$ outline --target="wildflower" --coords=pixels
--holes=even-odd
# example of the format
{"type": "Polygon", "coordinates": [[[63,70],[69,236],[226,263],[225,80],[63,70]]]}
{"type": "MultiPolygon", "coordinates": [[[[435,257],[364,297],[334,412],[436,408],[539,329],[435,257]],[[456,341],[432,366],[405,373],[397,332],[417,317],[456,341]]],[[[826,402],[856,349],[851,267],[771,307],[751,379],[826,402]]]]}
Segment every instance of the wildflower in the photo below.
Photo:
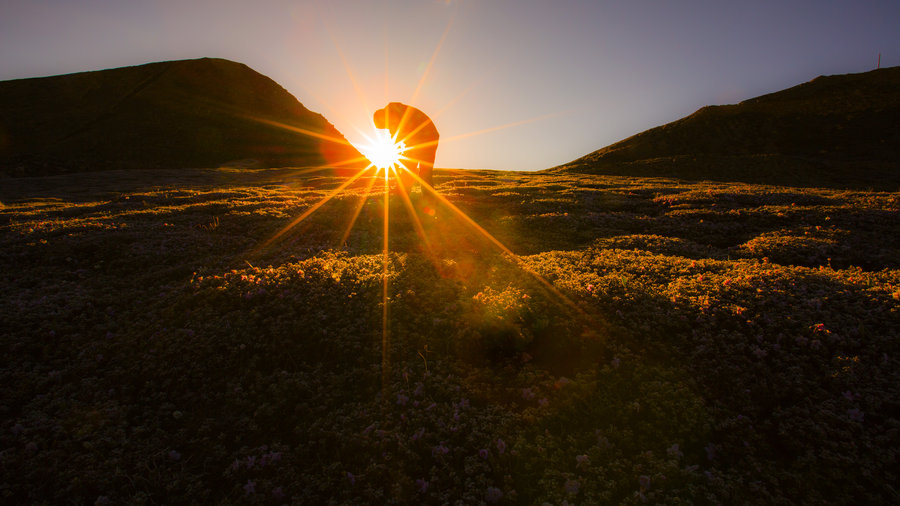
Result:
{"type": "MultiPolygon", "coordinates": [[[[273,464],[281,460],[281,452],[269,452],[259,457],[259,467],[265,467],[270,464],[273,464]]],[[[265,451],[266,447],[261,448],[265,451]]]]}
{"type": "Polygon", "coordinates": [[[434,456],[445,455],[450,451],[442,442],[437,446],[433,447],[432,452],[433,457],[434,456]]]}
{"type": "Polygon", "coordinates": [[[489,453],[487,449],[480,449],[478,453],[479,453],[479,456],[483,459],[487,459],[489,455],[489,453]]]}
{"type": "Polygon", "coordinates": [[[555,383],[554,386],[556,389],[560,389],[564,387],[571,382],[568,378],[564,377],[560,377],[555,383]]]}
{"type": "Polygon", "coordinates": [[[496,446],[498,450],[501,455],[505,452],[506,448],[506,444],[502,439],[498,438],[496,442],[496,446]]]}
{"type": "Polygon", "coordinates": [[[486,502],[490,503],[494,503],[498,502],[502,499],[503,495],[502,491],[500,489],[493,487],[488,487],[486,492],[485,497],[486,502]]]}
{"type": "Polygon", "coordinates": [[[612,445],[609,441],[608,438],[598,433],[597,436],[597,446],[602,449],[607,449],[612,447],[612,445]]]}
{"type": "Polygon", "coordinates": [[[588,292],[593,292],[594,288],[594,285],[592,284],[588,284],[587,287],[586,286],[588,292]]]}
{"type": "Polygon", "coordinates": [[[255,493],[256,492],[255,487],[255,482],[250,480],[248,480],[246,484],[243,486],[244,492],[245,490],[245,495],[251,495],[255,493]]]}
{"type": "Polygon", "coordinates": [[[651,480],[649,476],[645,475],[640,475],[639,480],[640,487],[642,491],[651,489],[650,488],[651,480]]]}
{"type": "Polygon", "coordinates": [[[712,461],[715,457],[715,446],[714,444],[710,442],[705,448],[708,460],[712,461]]]}
{"type": "Polygon", "coordinates": [[[538,403],[540,407],[547,407],[549,404],[549,402],[547,398],[546,397],[539,399],[538,403]]]}
{"type": "Polygon", "coordinates": [[[350,472],[347,472],[346,475],[351,485],[354,485],[356,480],[354,474],[350,472]]]}
{"type": "Polygon", "coordinates": [[[614,357],[611,362],[612,367],[615,369],[617,369],[620,365],[620,360],[618,357],[614,357]]]}
{"type": "Polygon", "coordinates": [[[565,492],[570,495],[577,495],[580,489],[580,483],[576,480],[570,480],[565,481],[564,488],[565,492]]]}
{"type": "Polygon", "coordinates": [[[857,408],[852,408],[847,411],[848,416],[852,421],[859,422],[864,422],[864,412],[857,408]]]}
{"type": "Polygon", "coordinates": [[[180,460],[181,459],[181,455],[178,451],[174,450],[172,450],[168,452],[168,456],[171,460],[176,461],[180,460]]]}
{"type": "Polygon", "coordinates": [[[396,404],[398,405],[405,406],[409,400],[409,397],[403,394],[399,393],[397,395],[397,400],[396,404]]]}
{"type": "Polygon", "coordinates": [[[421,478],[416,480],[416,484],[420,493],[424,493],[428,490],[429,484],[429,482],[421,478]]]}
{"type": "Polygon", "coordinates": [[[536,396],[530,387],[527,387],[522,389],[522,398],[525,400],[531,400],[536,396]]]}
{"type": "Polygon", "coordinates": [[[285,494],[283,488],[284,487],[278,486],[272,490],[272,497],[276,500],[281,500],[285,498],[285,494]]]}
{"type": "Polygon", "coordinates": [[[578,455],[575,457],[576,463],[576,467],[581,467],[590,465],[590,460],[588,456],[586,455],[578,455]]]}
{"type": "Polygon", "coordinates": [[[676,458],[683,456],[683,452],[681,452],[679,448],[679,444],[676,443],[667,449],[667,455],[671,457],[676,458]]]}

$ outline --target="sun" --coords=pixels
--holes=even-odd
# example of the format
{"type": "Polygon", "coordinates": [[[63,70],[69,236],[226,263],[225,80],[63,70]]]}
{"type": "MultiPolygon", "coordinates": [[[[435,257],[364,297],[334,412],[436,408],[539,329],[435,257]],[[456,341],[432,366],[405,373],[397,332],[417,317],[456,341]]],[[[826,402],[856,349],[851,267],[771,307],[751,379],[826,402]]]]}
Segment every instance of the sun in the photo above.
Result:
{"type": "Polygon", "coordinates": [[[369,143],[359,146],[359,149],[374,166],[379,169],[384,169],[399,166],[403,157],[403,152],[407,149],[403,142],[395,142],[387,129],[376,129],[374,137],[368,139],[369,143]]]}

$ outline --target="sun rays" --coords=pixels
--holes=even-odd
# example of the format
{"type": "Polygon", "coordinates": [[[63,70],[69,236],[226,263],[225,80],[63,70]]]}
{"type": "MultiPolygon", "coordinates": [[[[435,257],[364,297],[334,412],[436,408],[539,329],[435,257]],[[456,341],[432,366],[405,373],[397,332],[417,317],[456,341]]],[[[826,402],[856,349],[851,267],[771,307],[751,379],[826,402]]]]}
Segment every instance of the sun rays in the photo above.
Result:
{"type": "Polygon", "coordinates": [[[387,169],[400,165],[404,159],[403,154],[407,149],[405,142],[402,140],[399,141],[386,130],[377,129],[373,137],[366,136],[367,143],[356,146],[375,168],[380,169],[387,169]]]}
{"type": "MultiPolygon", "coordinates": [[[[411,125],[403,138],[391,135],[387,130],[371,129],[371,134],[360,128],[355,129],[366,141],[354,145],[344,138],[267,120],[257,120],[272,126],[283,128],[298,134],[316,138],[325,144],[332,143],[356,148],[363,156],[349,156],[343,160],[329,160],[326,165],[305,169],[309,172],[337,167],[354,167],[362,162],[369,164],[348,175],[342,182],[257,246],[250,254],[255,256],[283,241],[288,234],[333,199],[350,192],[352,186],[365,177],[365,182],[352,188],[358,194],[358,201],[347,214],[347,221],[335,248],[346,248],[352,231],[367,204],[374,199],[381,201],[381,254],[382,268],[381,297],[382,319],[381,337],[382,357],[382,397],[388,400],[391,380],[391,323],[390,319],[391,293],[391,197],[398,198],[419,243],[419,250],[438,268],[443,256],[454,256],[453,245],[467,235],[476,236],[540,283],[554,301],[580,314],[584,313],[551,283],[528,267],[524,261],[507,246],[418,175],[414,169],[425,162],[410,154],[438,143],[438,141],[411,143],[414,136],[424,125],[411,125]],[[437,220],[442,221],[439,230],[430,224],[437,220]],[[416,184],[421,189],[417,192],[413,191],[416,184]],[[440,251],[436,251],[435,244],[440,244],[440,251]]],[[[448,36],[452,23],[451,18],[442,34],[409,101],[414,103],[424,87],[427,79],[448,36]]],[[[550,114],[442,138],[439,145],[544,119],[550,114]]],[[[347,60],[334,37],[330,37],[360,103],[367,106],[370,102],[366,97],[347,60]]],[[[471,86],[438,110],[440,115],[469,90],[471,86]]],[[[407,120],[408,108],[399,122],[402,127],[407,120]]],[[[389,91],[386,70],[385,93],[389,91]]]]}
{"type": "Polygon", "coordinates": [[[445,196],[400,164],[380,169],[370,164],[329,191],[257,247],[253,253],[260,254],[288,237],[290,232],[319,211],[327,212],[326,204],[345,195],[355,195],[357,202],[346,211],[346,222],[335,245],[337,249],[345,248],[357,221],[368,204],[380,204],[381,305],[381,386],[383,399],[390,399],[392,376],[392,339],[391,306],[393,302],[391,279],[395,274],[393,256],[398,250],[392,245],[391,227],[399,225],[412,227],[418,245],[412,250],[399,250],[409,254],[422,254],[440,273],[442,261],[452,259],[461,253],[468,256],[473,251],[460,252],[459,244],[485,244],[475,254],[488,260],[498,254],[536,281],[547,298],[578,319],[593,320],[584,311],[550,282],[532,269],[524,259],[445,196]],[[400,174],[406,174],[421,190],[413,192],[404,184],[400,174]],[[425,211],[425,203],[437,209],[437,216],[425,211]],[[440,227],[433,226],[440,221],[440,227]]]}

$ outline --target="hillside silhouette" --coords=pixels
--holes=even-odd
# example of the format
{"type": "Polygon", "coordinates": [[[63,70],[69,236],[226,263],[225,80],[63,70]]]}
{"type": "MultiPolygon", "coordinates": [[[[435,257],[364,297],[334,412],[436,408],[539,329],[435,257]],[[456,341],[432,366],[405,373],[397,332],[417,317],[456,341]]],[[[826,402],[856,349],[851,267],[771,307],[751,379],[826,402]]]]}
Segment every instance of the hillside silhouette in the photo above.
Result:
{"type": "Polygon", "coordinates": [[[293,96],[271,79],[242,64],[222,59],[204,58],[192,60],[169,61],[122,68],[57,76],[0,82],[0,175],[27,176],[110,169],[147,168],[217,167],[230,164],[245,166],[317,166],[362,156],[348,144],[326,141],[319,137],[276,126],[272,122],[343,140],[343,136],[321,115],[308,110],[293,96]]]}
{"type": "Polygon", "coordinates": [[[707,106],[684,118],[643,132],[589,154],[552,170],[611,175],[676,177],[684,179],[730,181],[807,186],[874,188],[896,191],[900,181],[900,66],[856,74],[822,76],[794,87],[731,105],[707,106]]]}

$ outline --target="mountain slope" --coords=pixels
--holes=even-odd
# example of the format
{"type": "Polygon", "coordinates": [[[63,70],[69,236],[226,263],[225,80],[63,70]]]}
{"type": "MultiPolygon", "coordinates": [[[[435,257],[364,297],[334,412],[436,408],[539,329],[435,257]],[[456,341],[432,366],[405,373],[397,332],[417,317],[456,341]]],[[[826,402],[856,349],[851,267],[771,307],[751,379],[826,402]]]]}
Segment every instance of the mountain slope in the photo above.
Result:
{"type": "Polygon", "coordinates": [[[318,166],[361,156],[325,118],[308,110],[293,96],[272,80],[242,64],[220,59],[203,58],[195,60],[170,61],[122,68],[49,77],[0,82],[0,172],[12,175],[35,175],[118,168],[142,168],[215,167],[239,160],[270,166],[318,166]],[[338,142],[327,141],[317,136],[334,137],[338,142]],[[279,127],[273,123],[285,124],[294,129],[279,127]],[[297,128],[314,134],[298,133],[297,128]]]}
{"type": "Polygon", "coordinates": [[[900,66],[863,73],[822,77],[788,89],[730,105],[704,107],[688,117],[643,132],[577,159],[555,169],[601,174],[668,177],[818,186],[878,187],[895,190],[900,182],[900,66]]]}

